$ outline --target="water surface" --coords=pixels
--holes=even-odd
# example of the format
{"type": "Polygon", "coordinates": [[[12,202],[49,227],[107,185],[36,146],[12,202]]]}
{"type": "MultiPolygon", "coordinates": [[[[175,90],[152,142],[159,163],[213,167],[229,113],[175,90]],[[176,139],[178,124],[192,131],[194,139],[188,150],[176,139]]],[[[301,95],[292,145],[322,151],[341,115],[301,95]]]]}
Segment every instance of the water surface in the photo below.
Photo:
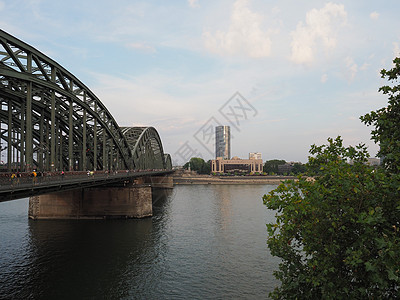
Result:
{"type": "Polygon", "coordinates": [[[178,185],[165,197],[157,198],[152,218],[137,220],[59,220],[33,221],[27,219],[28,199],[0,203],[0,298],[27,299],[166,299],[218,299],[227,298],[254,299],[267,298],[268,294],[278,283],[271,273],[277,268],[278,260],[270,255],[266,243],[266,223],[274,219],[274,213],[262,205],[261,196],[275,187],[270,185],[198,185],[188,186],[178,185]]]}

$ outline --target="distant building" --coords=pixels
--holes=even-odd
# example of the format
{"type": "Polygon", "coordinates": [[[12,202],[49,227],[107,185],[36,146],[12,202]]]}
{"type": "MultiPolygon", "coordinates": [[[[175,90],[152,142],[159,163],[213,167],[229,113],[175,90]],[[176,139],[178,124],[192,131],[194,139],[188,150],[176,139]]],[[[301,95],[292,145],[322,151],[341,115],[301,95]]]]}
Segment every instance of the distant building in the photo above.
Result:
{"type": "Polygon", "coordinates": [[[282,165],[278,165],[277,168],[278,166],[278,173],[281,174],[288,174],[292,171],[293,167],[294,164],[290,163],[286,163],[282,165]]]}
{"type": "Polygon", "coordinates": [[[231,151],[230,144],[230,127],[228,126],[217,126],[215,129],[215,135],[216,141],[215,139],[216,151],[216,158],[221,158],[227,160],[231,159],[230,158],[231,151]]]}
{"type": "Polygon", "coordinates": [[[225,160],[220,157],[219,156],[216,160],[212,160],[211,167],[211,171],[214,173],[257,173],[261,173],[263,170],[263,163],[262,159],[241,159],[237,157],[233,157],[233,158],[229,160],[225,160]]]}
{"type": "Polygon", "coordinates": [[[296,164],[301,165],[303,164],[300,162],[296,162],[292,161],[290,162],[286,162],[285,164],[279,165],[277,166],[278,170],[278,174],[289,174],[293,171],[296,164]]]}
{"type": "Polygon", "coordinates": [[[367,164],[373,166],[379,166],[381,164],[381,160],[378,158],[368,158],[367,160],[367,164]]]}
{"type": "MultiPolygon", "coordinates": [[[[372,166],[378,166],[382,164],[382,158],[367,158],[366,164],[372,166]]],[[[354,164],[354,161],[352,160],[349,161],[350,164],[354,164]]]]}
{"type": "Polygon", "coordinates": [[[262,159],[262,154],[259,152],[253,152],[249,153],[249,159],[262,159]]]}

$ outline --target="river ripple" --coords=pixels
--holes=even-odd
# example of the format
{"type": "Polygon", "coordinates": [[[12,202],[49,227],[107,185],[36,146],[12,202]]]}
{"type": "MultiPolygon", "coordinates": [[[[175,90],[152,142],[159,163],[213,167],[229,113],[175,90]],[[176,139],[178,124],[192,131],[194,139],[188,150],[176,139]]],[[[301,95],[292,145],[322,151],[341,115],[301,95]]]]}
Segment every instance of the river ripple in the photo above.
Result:
{"type": "Polygon", "coordinates": [[[270,255],[266,243],[266,223],[274,219],[274,213],[262,205],[261,196],[275,187],[270,185],[201,185],[185,186],[175,186],[173,191],[164,197],[160,197],[154,205],[154,217],[142,220],[127,220],[33,221],[27,219],[28,199],[0,203],[0,299],[11,299],[201,299],[264,299],[277,283],[271,272],[277,268],[278,260],[270,255]]]}

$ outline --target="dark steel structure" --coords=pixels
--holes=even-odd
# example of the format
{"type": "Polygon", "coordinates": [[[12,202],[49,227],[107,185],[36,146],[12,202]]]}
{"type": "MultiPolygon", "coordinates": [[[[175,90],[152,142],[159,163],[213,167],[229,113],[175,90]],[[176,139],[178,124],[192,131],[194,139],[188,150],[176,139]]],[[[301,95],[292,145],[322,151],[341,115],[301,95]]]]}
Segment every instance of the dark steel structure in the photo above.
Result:
{"type": "Polygon", "coordinates": [[[34,169],[41,171],[54,171],[117,170],[172,169],[170,155],[164,153],[160,137],[154,127],[130,127],[120,128],[110,113],[97,97],[77,78],[57,63],[31,46],[1,30],[0,31],[0,134],[2,167],[9,172],[17,171],[28,172],[34,169]]]}

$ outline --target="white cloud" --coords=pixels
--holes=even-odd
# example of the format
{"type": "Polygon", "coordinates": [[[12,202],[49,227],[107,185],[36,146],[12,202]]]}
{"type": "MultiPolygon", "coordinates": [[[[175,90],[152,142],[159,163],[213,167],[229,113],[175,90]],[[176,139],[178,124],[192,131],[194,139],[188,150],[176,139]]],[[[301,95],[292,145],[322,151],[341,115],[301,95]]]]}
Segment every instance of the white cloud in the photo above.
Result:
{"type": "Polygon", "coordinates": [[[368,63],[364,63],[360,68],[361,71],[365,71],[372,65],[368,63]]]}
{"type": "Polygon", "coordinates": [[[281,13],[281,9],[277,6],[275,6],[272,8],[272,12],[274,15],[278,15],[277,14],[281,13]]]}
{"type": "Polygon", "coordinates": [[[377,20],[379,18],[380,14],[376,12],[373,12],[370,14],[370,18],[373,20],[377,20]]]}
{"type": "Polygon", "coordinates": [[[125,78],[121,78],[107,74],[95,73],[91,74],[97,80],[97,85],[92,88],[107,107],[114,107],[113,115],[123,125],[130,125],[130,122],[147,123],[154,119],[162,117],[166,115],[185,115],[186,111],[190,111],[189,104],[181,102],[179,98],[162,91],[163,84],[173,84],[176,78],[168,78],[152,76],[153,81],[151,81],[145,76],[138,78],[133,77],[125,78]],[[135,112],[136,119],[132,121],[132,112],[135,112]],[[117,100],[118,105],[114,105],[117,100]]]}
{"type": "Polygon", "coordinates": [[[0,11],[2,11],[4,9],[5,5],[3,1],[0,1],[0,11]]]}
{"type": "Polygon", "coordinates": [[[354,79],[358,71],[358,66],[351,57],[346,57],[345,61],[347,69],[347,76],[350,80],[351,82],[354,79]]]}
{"type": "Polygon", "coordinates": [[[234,4],[230,20],[231,22],[229,28],[226,32],[218,30],[215,34],[208,32],[204,32],[203,36],[205,47],[211,52],[223,55],[244,55],[255,58],[265,57],[270,55],[271,51],[271,42],[267,33],[262,30],[261,25],[263,19],[262,15],[259,14],[250,10],[248,0],[237,0],[234,4]]]}
{"type": "Polygon", "coordinates": [[[314,53],[318,40],[322,40],[322,46],[328,50],[334,48],[336,45],[336,32],[338,25],[342,25],[346,22],[347,14],[343,5],[328,3],[321,10],[313,9],[306,14],[306,20],[305,24],[302,22],[298,23],[296,30],[291,33],[292,39],[291,48],[292,52],[291,56],[291,60],[300,64],[313,62],[315,54],[314,53]]]}
{"type": "Polygon", "coordinates": [[[126,47],[136,50],[141,50],[141,51],[153,53],[156,52],[155,48],[144,43],[130,43],[126,44],[126,47]]]}
{"type": "Polygon", "coordinates": [[[200,7],[199,2],[198,4],[198,0],[188,0],[189,6],[193,8],[196,8],[200,7]]]}
{"type": "Polygon", "coordinates": [[[327,82],[328,78],[328,75],[327,74],[323,74],[321,77],[321,83],[323,83],[327,82]]]}

